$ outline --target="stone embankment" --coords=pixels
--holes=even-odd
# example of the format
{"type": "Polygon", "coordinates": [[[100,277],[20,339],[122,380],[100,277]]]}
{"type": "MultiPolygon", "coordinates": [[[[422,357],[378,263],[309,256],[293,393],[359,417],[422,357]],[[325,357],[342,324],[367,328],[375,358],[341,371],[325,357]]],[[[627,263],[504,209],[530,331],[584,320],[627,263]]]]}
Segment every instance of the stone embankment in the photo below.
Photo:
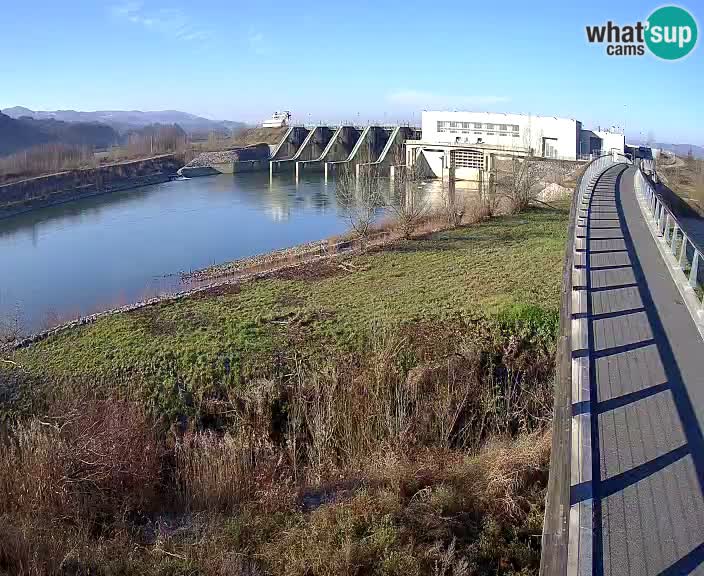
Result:
{"type": "Polygon", "coordinates": [[[256,144],[256,145],[222,151],[208,152],[204,152],[200,154],[178,171],[178,174],[186,177],[190,177],[210,175],[222,173],[232,173],[238,171],[237,166],[245,163],[264,162],[268,161],[270,154],[270,147],[266,144],[256,144]]]}
{"type": "Polygon", "coordinates": [[[175,177],[179,167],[183,165],[183,159],[177,155],[164,155],[151,158],[108,165],[90,169],[68,171],[24,180],[0,186],[0,218],[7,217],[39,208],[79,199],[167,181],[175,177]]]}

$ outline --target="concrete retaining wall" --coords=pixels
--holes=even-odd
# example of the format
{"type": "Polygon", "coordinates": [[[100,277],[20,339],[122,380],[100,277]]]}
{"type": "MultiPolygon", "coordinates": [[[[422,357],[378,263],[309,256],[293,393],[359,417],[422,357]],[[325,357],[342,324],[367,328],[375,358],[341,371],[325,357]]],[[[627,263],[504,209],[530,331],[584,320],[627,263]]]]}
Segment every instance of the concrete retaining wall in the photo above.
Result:
{"type": "Polygon", "coordinates": [[[66,202],[73,200],[167,181],[173,177],[184,161],[177,155],[164,155],[159,157],[104,166],[93,169],[71,171],[34,178],[0,186],[0,218],[14,215],[38,208],[66,202]]]}

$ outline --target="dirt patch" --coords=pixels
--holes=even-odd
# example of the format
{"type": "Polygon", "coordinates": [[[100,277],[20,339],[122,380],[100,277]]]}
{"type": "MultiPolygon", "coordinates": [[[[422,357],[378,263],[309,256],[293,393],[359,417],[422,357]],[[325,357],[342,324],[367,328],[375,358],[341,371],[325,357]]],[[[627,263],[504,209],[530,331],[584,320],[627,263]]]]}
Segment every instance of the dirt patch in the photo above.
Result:
{"type": "Polygon", "coordinates": [[[345,268],[345,262],[340,259],[322,259],[313,262],[293,267],[284,268],[274,272],[269,275],[270,278],[290,280],[314,281],[352,272],[351,268],[345,268]]]}
{"type": "Polygon", "coordinates": [[[234,283],[232,284],[223,284],[194,293],[191,298],[196,300],[207,299],[213,297],[237,294],[241,293],[241,285],[234,283]]]}

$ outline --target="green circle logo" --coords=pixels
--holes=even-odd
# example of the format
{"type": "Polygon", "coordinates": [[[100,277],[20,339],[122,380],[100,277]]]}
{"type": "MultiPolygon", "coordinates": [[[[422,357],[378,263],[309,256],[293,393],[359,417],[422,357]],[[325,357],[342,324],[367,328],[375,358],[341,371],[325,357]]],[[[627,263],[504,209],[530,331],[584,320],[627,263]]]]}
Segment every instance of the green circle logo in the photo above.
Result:
{"type": "Polygon", "coordinates": [[[675,6],[666,6],[657,9],[649,16],[645,25],[645,42],[652,53],[660,58],[668,60],[675,60],[686,56],[696,45],[698,31],[696,22],[691,14],[685,9],[675,6]]]}

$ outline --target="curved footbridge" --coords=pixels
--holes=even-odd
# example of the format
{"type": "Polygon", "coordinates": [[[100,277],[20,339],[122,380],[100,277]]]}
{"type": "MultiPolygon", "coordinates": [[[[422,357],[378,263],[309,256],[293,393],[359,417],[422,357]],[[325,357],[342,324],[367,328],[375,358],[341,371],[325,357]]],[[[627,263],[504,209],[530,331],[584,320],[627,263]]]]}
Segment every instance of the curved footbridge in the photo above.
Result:
{"type": "Polygon", "coordinates": [[[657,194],[643,170],[614,154],[591,162],[582,178],[573,202],[564,272],[554,422],[553,450],[545,516],[541,575],[607,575],[622,576],[704,574],[704,314],[701,287],[704,265],[701,253],[657,194]]]}

